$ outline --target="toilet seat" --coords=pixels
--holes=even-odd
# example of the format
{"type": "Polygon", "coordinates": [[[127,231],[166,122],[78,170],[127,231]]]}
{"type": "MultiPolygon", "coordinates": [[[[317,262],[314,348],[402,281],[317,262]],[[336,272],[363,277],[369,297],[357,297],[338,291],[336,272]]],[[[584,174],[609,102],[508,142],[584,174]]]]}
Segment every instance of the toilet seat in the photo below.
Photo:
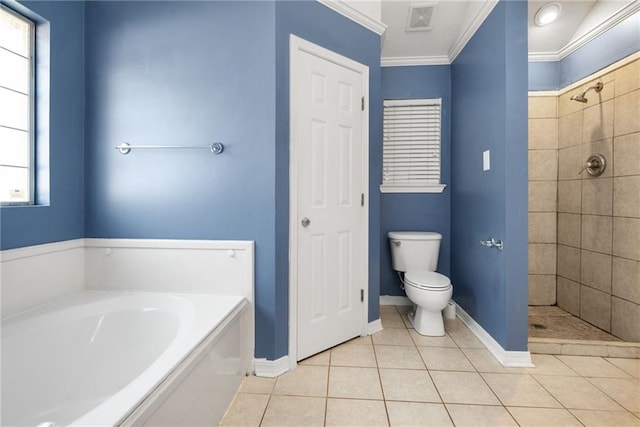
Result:
{"type": "Polygon", "coordinates": [[[451,285],[450,279],[446,276],[436,272],[430,271],[413,271],[409,272],[406,272],[404,277],[405,281],[405,285],[411,286],[420,289],[438,291],[447,290],[451,285]]]}

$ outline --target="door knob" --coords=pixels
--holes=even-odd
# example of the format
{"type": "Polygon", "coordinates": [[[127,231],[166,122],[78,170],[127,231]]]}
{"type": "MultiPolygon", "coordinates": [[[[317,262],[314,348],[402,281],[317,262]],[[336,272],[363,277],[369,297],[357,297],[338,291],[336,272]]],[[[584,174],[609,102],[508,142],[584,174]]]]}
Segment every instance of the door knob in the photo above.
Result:
{"type": "Polygon", "coordinates": [[[302,219],[301,224],[305,228],[309,226],[311,222],[309,218],[306,217],[302,219]]]}

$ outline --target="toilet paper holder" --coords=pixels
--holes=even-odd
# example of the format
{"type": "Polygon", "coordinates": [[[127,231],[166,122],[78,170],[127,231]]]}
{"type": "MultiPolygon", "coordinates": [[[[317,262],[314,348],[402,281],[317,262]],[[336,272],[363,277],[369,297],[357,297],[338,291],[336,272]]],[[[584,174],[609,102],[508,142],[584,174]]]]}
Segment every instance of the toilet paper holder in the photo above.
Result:
{"type": "Polygon", "coordinates": [[[487,240],[481,240],[480,243],[482,245],[490,248],[492,247],[496,247],[499,251],[503,251],[504,246],[503,242],[492,237],[491,237],[487,240]]]}

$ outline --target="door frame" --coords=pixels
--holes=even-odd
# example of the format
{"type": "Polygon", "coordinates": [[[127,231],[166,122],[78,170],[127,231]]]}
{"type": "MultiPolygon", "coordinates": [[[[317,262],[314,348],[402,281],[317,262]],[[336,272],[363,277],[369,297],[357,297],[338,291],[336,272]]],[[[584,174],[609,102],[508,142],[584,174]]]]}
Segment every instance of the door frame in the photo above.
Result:
{"type": "Polygon", "coordinates": [[[369,67],[322,47],[291,34],[290,38],[289,91],[289,104],[290,108],[289,121],[290,138],[289,145],[289,338],[289,366],[291,370],[297,366],[297,343],[298,285],[297,281],[298,251],[298,200],[297,193],[298,169],[297,158],[299,141],[297,140],[298,118],[297,98],[299,54],[305,52],[349,69],[358,73],[362,76],[362,93],[365,98],[362,125],[362,181],[364,196],[364,219],[362,223],[362,246],[366,252],[361,268],[364,282],[364,299],[361,319],[361,336],[368,335],[369,256],[369,67]]]}

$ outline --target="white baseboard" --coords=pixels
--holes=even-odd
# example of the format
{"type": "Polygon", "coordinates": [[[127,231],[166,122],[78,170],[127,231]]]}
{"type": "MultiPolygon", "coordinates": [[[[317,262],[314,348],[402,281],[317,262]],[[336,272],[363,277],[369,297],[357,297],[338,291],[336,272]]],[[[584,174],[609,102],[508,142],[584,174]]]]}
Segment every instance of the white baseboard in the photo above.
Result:
{"type": "Polygon", "coordinates": [[[531,356],[529,351],[507,351],[467,313],[456,303],[456,313],[459,318],[484,345],[503,366],[508,367],[535,367],[531,361],[531,356]]]}
{"type": "Polygon", "coordinates": [[[368,323],[368,328],[367,332],[369,336],[375,333],[379,332],[383,330],[383,325],[382,327],[381,319],[378,319],[368,323]]]}
{"type": "Polygon", "coordinates": [[[379,299],[379,304],[382,305],[398,305],[402,306],[407,305],[405,306],[413,305],[413,304],[409,299],[408,297],[404,296],[390,296],[386,295],[384,296],[380,296],[379,299]]]}
{"type": "Polygon", "coordinates": [[[262,377],[274,378],[279,376],[285,373],[290,370],[290,364],[289,357],[290,356],[286,355],[276,360],[258,359],[254,359],[255,376],[262,377]]]}

